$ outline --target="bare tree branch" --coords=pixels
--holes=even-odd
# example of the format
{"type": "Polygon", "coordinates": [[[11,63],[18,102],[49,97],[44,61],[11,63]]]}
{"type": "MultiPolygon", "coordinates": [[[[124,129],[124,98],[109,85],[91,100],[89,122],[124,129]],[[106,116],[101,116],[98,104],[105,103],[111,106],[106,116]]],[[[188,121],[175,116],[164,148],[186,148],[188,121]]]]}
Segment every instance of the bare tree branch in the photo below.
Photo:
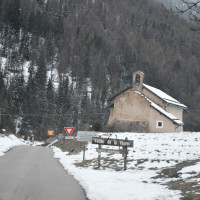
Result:
{"type": "MultiPolygon", "coordinates": [[[[176,10],[177,10],[179,14],[187,14],[189,18],[190,21],[194,22],[194,23],[199,25],[200,23],[200,0],[192,0],[194,1],[188,0],[180,0],[183,4],[183,6],[181,7],[176,6],[176,10]]],[[[196,27],[191,27],[190,30],[195,31],[199,31],[200,29],[200,27],[198,26],[196,27]]]]}
{"type": "Polygon", "coordinates": [[[189,2],[186,0],[180,0],[188,7],[185,9],[179,9],[176,5],[176,8],[180,14],[186,13],[188,11],[195,10],[195,12],[198,5],[199,3],[200,5],[200,0],[199,0],[195,2],[189,2]]]}

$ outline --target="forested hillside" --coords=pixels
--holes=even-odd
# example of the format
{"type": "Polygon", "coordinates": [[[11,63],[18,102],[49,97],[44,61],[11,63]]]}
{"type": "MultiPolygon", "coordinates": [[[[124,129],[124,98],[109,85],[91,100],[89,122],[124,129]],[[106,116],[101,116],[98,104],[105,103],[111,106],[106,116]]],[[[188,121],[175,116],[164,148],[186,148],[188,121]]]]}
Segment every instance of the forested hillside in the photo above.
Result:
{"type": "Polygon", "coordinates": [[[179,17],[153,1],[143,0],[125,0],[121,1],[107,0],[0,0],[0,108],[1,114],[0,128],[15,130],[16,125],[20,134],[33,132],[40,138],[45,138],[48,129],[55,129],[58,134],[67,125],[83,128],[87,124],[91,124],[97,121],[106,123],[108,112],[106,105],[107,98],[131,84],[133,71],[139,70],[145,72],[145,82],[166,92],[188,106],[188,111],[185,112],[185,129],[198,132],[200,128],[200,55],[200,32],[190,31],[190,24],[179,17]]]}

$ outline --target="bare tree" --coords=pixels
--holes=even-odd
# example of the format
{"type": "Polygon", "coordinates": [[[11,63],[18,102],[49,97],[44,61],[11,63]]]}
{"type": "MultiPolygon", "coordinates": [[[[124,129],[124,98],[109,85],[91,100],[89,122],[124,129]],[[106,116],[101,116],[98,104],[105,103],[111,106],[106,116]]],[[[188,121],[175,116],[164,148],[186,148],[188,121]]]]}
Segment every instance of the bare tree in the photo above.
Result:
{"type": "MultiPolygon", "coordinates": [[[[189,19],[197,25],[200,25],[200,0],[181,0],[179,1],[183,3],[184,4],[180,7],[182,8],[178,7],[177,8],[178,12],[181,14],[187,14],[189,15],[189,19]]],[[[191,28],[192,30],[196,31],[200,30],[200,27],[195,27],[191,28]]]]}

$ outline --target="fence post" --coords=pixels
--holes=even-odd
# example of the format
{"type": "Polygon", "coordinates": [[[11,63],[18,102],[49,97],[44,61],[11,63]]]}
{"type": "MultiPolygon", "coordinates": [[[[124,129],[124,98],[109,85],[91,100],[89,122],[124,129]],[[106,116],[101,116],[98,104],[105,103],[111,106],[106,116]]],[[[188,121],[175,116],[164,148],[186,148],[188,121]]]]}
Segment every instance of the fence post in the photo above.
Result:
{"type": "MultiPolygon", "coordinates": [[[[124,171],[127,170],[127,155],[128,153],[127,146],[125,147],[123,147],[124,155],[124,171]]],[[[125,140],[127,141],[128,139],[126,136],[125,140]]]]}
{"type": "MultiPolygon", "coordinates": [[[[98,152],[98,168],[100,168],[101,164],[101,153],[100,148],[101,150],[101,145],[99,143],[98,147],[99,151],[98,152]]],[[[98,137],[101,138],[101,136],[98,137]]]]}

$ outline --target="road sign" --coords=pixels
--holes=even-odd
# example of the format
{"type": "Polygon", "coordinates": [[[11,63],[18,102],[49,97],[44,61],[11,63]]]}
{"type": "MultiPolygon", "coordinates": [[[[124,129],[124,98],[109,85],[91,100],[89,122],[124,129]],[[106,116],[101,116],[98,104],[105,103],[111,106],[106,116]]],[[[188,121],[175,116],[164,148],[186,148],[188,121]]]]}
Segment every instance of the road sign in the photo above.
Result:
{"type": "Polygon", "coordinates": [[[74,129],[74,127],[64,127],[65,130],[69,137],[71,135],[74,129]]]}
{"type": "Polygon", "coordinates": [[[92,141],[92,137],[94,137],[94,132],[84,131],[78,131],[77,136],[77,141],[85,142],[92,141]]]}
{"type": "Polygon", "coordinates": [[[49,136],[53,136],[54,134],[54,130],[48,130],[48,134],[49,136]]]}
{"type": "Polygon", "coordinates": [[[66,136],[65,139],[74,139],[74,136],[66,136]]]}
{"type": "Polygon", "coordinates": [[[133,140],[125,140],[119,139],[103,138],[93,137],[92,140],[92,144],[108,145],[112,146],[116,146],[129,147],[133,147],[133,140]]]}

